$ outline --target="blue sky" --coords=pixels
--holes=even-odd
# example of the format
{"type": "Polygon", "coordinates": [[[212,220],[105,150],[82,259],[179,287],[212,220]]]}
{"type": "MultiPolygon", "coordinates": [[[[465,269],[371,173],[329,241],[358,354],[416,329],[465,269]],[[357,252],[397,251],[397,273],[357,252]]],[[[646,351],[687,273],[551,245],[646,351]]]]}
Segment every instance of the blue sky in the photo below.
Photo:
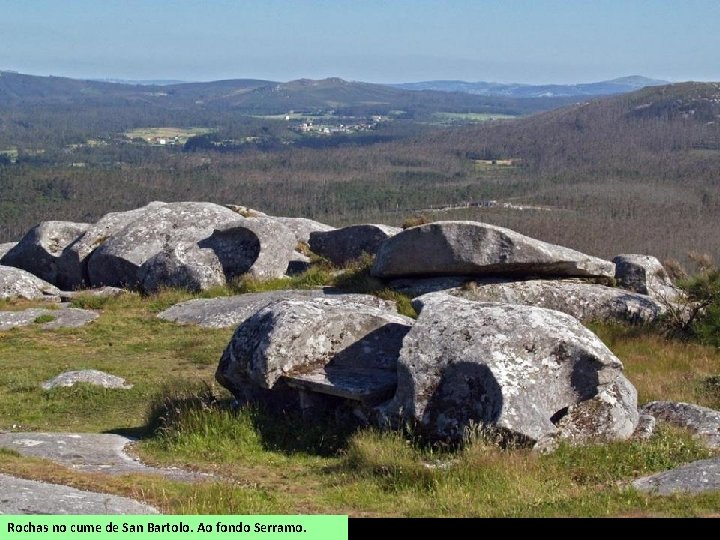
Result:
{"type": "Polygon", "coordinates": [[[258,78],[281,80],[335,76],[375,82],[400,82],[434,79],[454,79],[538,83],[584,82],[637,74],[670,80],[720,80],[720,3],[715,0],[383,0],[173,0],[0,0],[0,68],[35,74],[95,78],[208,80],[228,78],[258,78]]]}

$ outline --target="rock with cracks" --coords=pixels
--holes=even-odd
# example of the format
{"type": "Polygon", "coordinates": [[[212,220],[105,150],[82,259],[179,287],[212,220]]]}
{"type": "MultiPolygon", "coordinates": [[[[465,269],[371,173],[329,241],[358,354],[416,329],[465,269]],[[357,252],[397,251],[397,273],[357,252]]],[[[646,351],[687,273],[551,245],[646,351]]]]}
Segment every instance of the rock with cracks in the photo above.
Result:
{"type": "Polygon", "coordinates": [[[656,495],[695,494],[720,490],[720,458],[714,458],[690,463],[671,470],[644,477],[634,481],[632,485],[635,489],[656,495]]]}
{"type": "Polygon", "coordinates": [[[290,379],[301,379],[304,375],[308,385],[321,385],[340,395],[342,391],[355,392],[362,397],[366,389],[394,387],[398,354],[404,337],[414,321],[390,311],[343,299],[321,297],[278,301],[262,309],[239,326],[222,356],[216,374],[217,381],[229,390],[241,401],[261,401],[286,408],[295,406],[292,401],[298,394],[289,390],[290,379]],[[348,382],[355,387],[348,390],[345,386],[348,382]]]}
{"type": "Polygon", "coordinates": [[[314,232],[310,234],[309,244],[312,251],[317,254],[328,259],[337,266],[342,266],[361,257],[365,253],[373,255],[378,251],[380,245],[387,239],[401,232],[400,228],[374,224],[366,224],[362,225],[355,225],[325,232],[314,232]]]}
{"type": "Polygon", "coordinates": [[[382,243],[379,249],[371,272],[373,276],[385,279],[415,276],[425,277],[447,275],[569,277],[614,277],[616,267],[613,263],[564,247],[551,244],[525,236],[511,230],[479,222],[461,221],[449,221],[432,223],[408,229],[382,243]]]}
{"type": "Polygon", "coordinates": [[[58,274],[65,284],[65,288],[71,290],[83,287],[90,286],[90,282],[87,265],[90,255],[116,234],[129,225],[143,218],[145,214],[166,205],[162,202],[151,202],[146,206],[123,212],[112,212],[107,214],[94,224],[90,226],[82,236],[64,250],[63,254],[58,263],[58,274]]]}
{"type": "Polygon", "coordinates": [[[421,313],[404,340],[398,363],[398,387],[393,399],[378,408],[380,419],[385,425],[398,426],[413,422],[428,438],[460,442],[469,430],[478,428],[495,430],[531,442],[565,439],[575,442],[592,440],[625,439],[631,436],[638,421],[635,390],[622,374],[622,364],[598,338],[575,319],[563,313],[535,307],[472,302],[442,293],[432,293],[415,300],[414,305],[421,313]]]}
{"type": "Polygon", "coordinates": [[[50,300],[55,301],[59,300],[60,290],[49,283],[24,270],[8,266],[0,266],[0,300],[22,299],[31,300],[50,300]]]}
{"type": "Polygon", "coordinates": [[[658,259],[652,256],[635,254],[617,255],[613,260],[616,266],[616,279],[619,286],[632,291],[649,296],[656,300],[663,302],[672,302],[677,300],[683,293],[675,286],[662,265],[658,259]]]}
{"type": "Polygon", "coordinates": [[[200,248],[196,243],[182,242],[172,246],[167,246],[159,253],[149,259],[140,267],[138,275],[141,289],[148,294],[156,293],[164,287],[170,287],[184,289],[194,292],[204,291],[216,286],[223,286],[227,281],[221,264],[213,250],[206,248],[200,248]]]}
{"type": "Polygon", "coordinates": [[[452,295],[481,302],[492,302],[536,306],[559,311],[566,313],[584,322],[597,321],[611,322],[616,321],[643,324],[655,322],[665,311],[665,307],[659,302],[649,296],[617,288],[583,282],[579,280],[529,280],[517,281],[474,282],[459,289],[451,290],[452,295]]]}
{"type": "MultiPolygon", "coordinates": [[[[3,258],[3,264],[23,269],[44,280],[63,289],[69,289],[76,285],[75,280],[68,279],[66,275],[67,262],[60,262],[66,249],[86,232],[90,225],[85,223],[78,223],[62,221],[44,221],[31,229],[3,258]]],[[[80,271],[79,265],[76,271],[80,271]]]]}
{"type": "Polygon", "coordinates": [[[94,311],[75,308],[48,309],[38,308],[30,308],[25,310],[13,311],[0,311],[0,331],[6,331],[12,328],[37,324],[44,330],[55,330],[61,328],[77,328],[86,325],[98,318],[99,314],[94,311]]]}

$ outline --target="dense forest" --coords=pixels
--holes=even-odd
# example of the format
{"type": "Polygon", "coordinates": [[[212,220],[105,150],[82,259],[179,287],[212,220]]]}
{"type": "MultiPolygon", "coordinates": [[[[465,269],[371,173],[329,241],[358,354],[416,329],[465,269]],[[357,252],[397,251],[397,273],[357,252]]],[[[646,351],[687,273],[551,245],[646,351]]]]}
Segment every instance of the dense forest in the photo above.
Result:
{"type": "MultiPolygon", "coordinates": [[[[477,219],[511,227],[530,235],[607,257],[623,252],[642,252],[682,260],[690,250],[720,255],[720,84],[690,83],[648,88],[628,94],[586,101],[527,116],[531,112],[551,106],[513,100],[480,104],[464,113],[526,115],[509,120],[490,120],[447,129],[426,120],[439,111],[455,114],[464,108],[449,98],[426,97],[425,103],[406,101],[402,113],[362,133],[309,137],[289,131],[285,121],[251,114],[237,103],[262,93],[268,115],[280,111],[270,89],[260,81],[251,81],[230,100],[226,88],[205,99],[206,106],[168,108],[136,103],[126,95],[121,103],[104,98],[95,104],[59,103],[42,96],[29,103],[0,102],[0,153],[0,199],[0,241],[17,240],[33,223],[49,219],[94,220],[109,211],[133,208],[152,200],[203,200],[252,206],[272,214],[310,217],[334,224],[373,221],[396,223],[421,212],[431,219],[477,219]],[[131,128],[170,125],[183,127],[204,126],[214,129],[202,145],[194,138],[173,147],[134,143],[122,134],[131,128]],[[477,201],[498,201],[491,207],[450,209],[477,201]],[[253,144],[234,144],[250,138],[253,144]],[[223,107],[206,105],[220,100],[223,107]]],[[[355,102],[356,95],[344,98],[348,105],[331,111],[340,124],[374,113],[385,114],[402,105],[387,98],[383,110],[355,102]]],[[[305,105],[319,115],[318,96],[327,101],[333,94],[326,86],[353,84],[332,80],[319,88],[306,81],[274,92],[286,95],[313,90],[305,105]]],[[[193,103],[204,99],[185,88],[184,99],[193,103]]],[[[368,90],[354,85],[352,92],[368,90]]]]}

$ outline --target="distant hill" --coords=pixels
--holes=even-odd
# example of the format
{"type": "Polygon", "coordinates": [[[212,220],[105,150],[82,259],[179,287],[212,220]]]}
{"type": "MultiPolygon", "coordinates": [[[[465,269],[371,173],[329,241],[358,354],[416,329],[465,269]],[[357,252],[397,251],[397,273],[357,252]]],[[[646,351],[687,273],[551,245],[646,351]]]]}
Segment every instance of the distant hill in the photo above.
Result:
{"type": "Polygon", "coordinates": [[[349,113],[370,114],[384,114],[392,110],[406,111],[412,116],[415,112],[430,113],[439,111],[456,112],[496,113],[519,115],[550,109],[572,103],[572,99],[539,97],[523,98],[490,95],[486,96],[460,92],[410,91],[385,85],[346,81],[336,78],[317,80],[302,79],[285,83],[263,80],[244,79],[155,85],[140,83],[135,84],[28,75],[5,71],[0,73],[0,106],[45,105],[84,106],[128,106],[135,105],[148,109],[170,110],[186,109],[234,110],[251,114],[281,114],[289,110],[344,109],[349,113]]]}
{"type": "Polygon", "coordinates": [[[670,83],[666,81],[652,79],[640,76],[629,76],[611,80],[592,83],[545,85],[510,84],[487,82],[472,82],[448,80],[442,80],[394,84],[394,88],[419,91],[431,90],[447,92],[462,92],[475,95],[512,97],[519,98],[534,98],[596,96],[611,95],[635,91],[644,87],[665,85],[670,83]]]}

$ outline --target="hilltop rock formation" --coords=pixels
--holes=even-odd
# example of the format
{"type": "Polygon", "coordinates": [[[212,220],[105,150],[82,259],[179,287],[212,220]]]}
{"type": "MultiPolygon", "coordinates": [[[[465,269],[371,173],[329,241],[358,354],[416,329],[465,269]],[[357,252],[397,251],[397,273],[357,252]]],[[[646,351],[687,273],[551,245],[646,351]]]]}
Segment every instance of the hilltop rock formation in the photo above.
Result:
{"type": "Polygon", "coordinates": [[[272,217],[272,219],[282,224],[292,231],[295,236],[297,241],[309,244],[310,240],[310,235],[315,232],[326,232],[335,230],[336,228],[310,219],[304,218],[276,217],[272,217]]]}
{"type": "Polygon", "coordinates": [[[448,221],[426,224],[408,229],[383,242],[379,248],[371,273],[375,277],[386,279],[415,276],[420,277],[459,275],[495,276],[592,277],[615,277],[615,265],[608,261],[586,255],[571,249],[551,244],[525,236],[511,230],[478,222],[462,221],[448,221]]]}
{"type": "Polygon", "coordinates": [[[42,279],[63,289],[72,288],[75,283],[67,279],[62,269],[60,261],[66,248],[86,232],[90,225],[85,223],[78,223],[62,221],[44,221],[31,229],[20,241],[17,245],[7,252],[3,259],[3,264],[23,269],[42,279]]]}
{"type": "Polygon", "coordinates": [[[398,352],[413,320],[388,310],[344,299],[322,297],[279,301],[262,308],[239,326],[221,358],[216,374],[217,381],[232,392],[238,400],[276,402],[278,396],[284,400],[288,377],[300,378],[310,375],[310,386],[314,375],[321,382],[315,383],[336,395],[346,390],[343,384],[351,378],[354,385],[359,380],[369,386],[389,384],[390,390],[394,385],[398,352]]]}
{"type": "Polygon", "coordinates": [[[0,266],[0,300],[6,300],[20,298],[30,300],[50,300],[59,301],[60,290],[54,286],[26,271],[18,268],[7,266],[0,266]]]}
{"type": "Polygon", "coordinates": [[[326,258],[337,266],[342,266],[360,257],[365,253],[372,255],[376,254],[381,244],[387,239],[401,232],[401,228],[373,224],[351,226],[324,232],[311,232],[309,240],[310,249],[315,253],[326,258]]]}
{"type": "Polygon", "coordinates": [[[497,304],[480,304],[441,293],[424,295],[414,304],[421,314],[404,339],[398,362],[398,387],[393,399],[379,407],[381,421],[395,427],[412,421],[428,438],[461,441],[468,430],[475,427],[499,429],[514,436],[548,446],[548,440],[567,439],[577,442],[599,439],[625,439],[632,435],[638,420],[635,388],[623,377],[621,363],[596,336],[568,315],[546,309],[524,306],[497,304]]]}
{"type": "Polygon", "coordinates": [[[615,276],[619,286],[632,291],[649,296],[658,301],[671,302],[677,300],[682,293],[672,282],[664,268],[658,259],[652,256],[635,254],[617,255],[613,260],[616,266],[616,272],[615,276]]]}
{"type": "Polygon", "coordinates": [[[492,302],[535,306],[560,311],[568,314],[584,322],[599,321],[618,321],[636,324],[645,324],[653,322],[665,312],[665,307],[652,297],[621,289],[583,282],[579,280],[529,280],[519,281],[474,282],[461,288],[449,290],[452,295],[480,302],[492,302]]]}

